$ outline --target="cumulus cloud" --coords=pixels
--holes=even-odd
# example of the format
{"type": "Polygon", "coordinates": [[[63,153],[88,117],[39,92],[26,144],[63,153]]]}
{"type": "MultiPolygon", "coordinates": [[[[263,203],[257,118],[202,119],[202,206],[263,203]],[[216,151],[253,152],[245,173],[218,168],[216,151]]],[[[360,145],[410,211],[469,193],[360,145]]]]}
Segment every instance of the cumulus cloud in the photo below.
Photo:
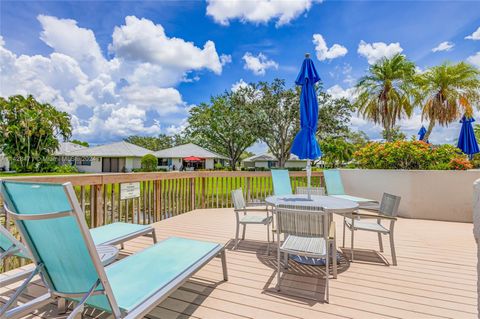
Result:
{"type": "Polygon", "coordinates": [[[290,22],[305,12],[309,11],[313,3],[320,3],[322,0],[297,0],[293,1],[277,0],[259,0],[255,1],[235,0],[207,0],[207,7],[206,14],[214,19],[214,21],[222,25],[229,25],[230,21],[237,19],[244,23],[248,22],[257,23],[268,23],[271,19],[276,20],[276,25],[280,26],[290,22]]]}
{"type": "Polygon", "coordinates": [[[232,58],[231,55],[223,54],[220,57],[220,61],[222,66],[226,65],[227,64],[232,62],[232,58]]]}
{"type": "Polygon", "coordinates": [[[480,40],[480,27],[478,27],[476,31],[475,31],[470,35],[465,37],[465,39],[474,40],[480,40]]]}
{"type": "Polygon", "coordinates": [[[326,42],[321,34],[313,34],[313,42],[315,45],[315,49],[318,60],[323,61],[327,59],[329,60],[344,56],[347,54],[348,50],[343,45],[335,44],[328,49],[326,42]]]}
{"type": "Polygon", "coordinates": [[[439,45],[432,49],[432,52],[449,51],[454,47],[454,43],[446,41],[442,42],[439,45]]]}
{"type": "Polygon", "coordinates": [[[161,25],[155,24],[151,21],[130,16],[125,19],[125,24],[115,28],[109,48],[112,57],[108,60],[103,54],[92,31],[79,26],[75,20],[39,15],[38,19],[42,27],[40,39],[54,50],[50,55],[18,55],[8,49],[0,35],[0,96],[6,97],[17,94],[31,94],[42,102],[50,103],[59,109],[70,113],[75,137],[96,143],[116,140],[131,134],[157,134],[162,131],[161,126],[167,128],[177,124],[187,115],[188,107],[176,87],[181,81],[198,80],[197,70],[207,70],[220,75],[224,63],[229,63],[229,56],[218,54],[212,41],[207,41],[201,48],[183,39],[168,37],[161,25]]]}
{"type": "Polygon", "coordinates": [[[474,55],[470,56],[467,58],[467,62],[471,63],[472,64],[478,68],[480,69],[480,51],[474,55]]]}
{"type": "Polygon", "coordinates": [[[163,65],[165,67],[180,69],[184,71],[188,70],[209,69],[219,75],[223,69],[213,41],[208,41],[204,44],[203,49],[197,47],[192,43],[179,38],[170,38],[166,36],[164,28],[160,24],[155,24],[150,20],[143,18],[140,19],[134,16],[127,16],[125,19],[125,25],[115,27],[112,37],[112,42],[109,46],[109,51],[118,57],[127,60],[144,62],[163,65]]]}
{"type": "Polygon", "coordinates": [[[362,56],[366,57],[369,64],[374,64],[381,59],[385,57],[390,58],[396,54],[402,52],[403,50],[398,42],[394,43],[387,44],[383,42],[367,43],[362,40],[359,44],[357,52],[362,56]]]}
{"type": "Polygon", "coordinates": [[[265,75],[267,69],[278,69],[278,63],[272,60],[267,58],[267,56],[261,53],[256,56],[247,51],[242,58],[245,62],[244,69],[250,70],[256,75],[265,75]]]}
{"type": "Polygon", "coordinates": [[[353,87],[349,87],[351,88],[344,89],[339,85],[334,85],[326,90],[326,93],[330,94],[332,97],[336,99],[345,98],[351,101],[353,101],[355,97],[355,88],[353,87]]]}
{"type": "Polygon", "coordinates": [[[244,88],[248,87],[249,84],[246,82],[241,78],[240,80],[232,84],[231,89],[232,92],[235,92],[242,88],[244,88]]]}

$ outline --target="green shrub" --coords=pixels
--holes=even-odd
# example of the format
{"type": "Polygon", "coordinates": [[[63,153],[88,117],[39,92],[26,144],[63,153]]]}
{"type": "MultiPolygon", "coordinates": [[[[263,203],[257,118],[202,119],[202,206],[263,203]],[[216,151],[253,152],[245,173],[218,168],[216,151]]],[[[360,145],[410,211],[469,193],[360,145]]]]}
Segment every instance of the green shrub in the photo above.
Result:
{"type": "Polygon", "coordinates": [[[54,172],[61,173],[78,173],[78,171],[77,167],[72,165],[66,164],[65,165],[57,166],[53,169],[54,172]]]}
{"type": "Polygon", "coordinates": [[[158,161],[156,157],[152,154],[147,154],[141,158],[141,165],[142,171],[147,172],[149,172],[156,171],[157,167],[157,163],[158,161]]]}
{"type": "Polygon", "coordinates": [[[222,163],[218,162],[214,164],[214,169],[217,170],[222,170],[224,169],[224,165],[223,167],[222,163]]]}
{"type": "Polygon", "coordinates": [[[355,152],[354,159],[357,165],[362,168],[375,169],[434,169],[446,170],[449,169],[468,169],[471,165],[464,154],[457,148],[451,145],[433,146],[422,141],[397,141],[384,143],[374,142],[369,144],[355,152]]]}

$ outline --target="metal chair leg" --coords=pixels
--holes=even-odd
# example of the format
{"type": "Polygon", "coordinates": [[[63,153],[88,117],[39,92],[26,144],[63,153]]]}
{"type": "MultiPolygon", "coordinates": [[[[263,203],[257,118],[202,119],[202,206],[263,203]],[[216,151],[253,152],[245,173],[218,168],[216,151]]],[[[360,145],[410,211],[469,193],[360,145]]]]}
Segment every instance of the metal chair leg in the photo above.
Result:
{"type": "Polygon", "coordinates": [[[389,233],[390,240],[391,252],[392,256],[393,266],[397,266],[397,261],[395,248],[394,243],[393,231],[389,233]]]}
{"type": "Polygon", "coordinates": [[[345,248],[345,238],[346,234],[345,236],[346,230],[346,218],[344,215],[343,220],[343,239],[342,248],[345,248]]]}
{"type": "Polygon", "coordinates": [[[383,248],[382,235],[381,233],[378,233],[378,237],[379,245],[380,252],[383,252],[384,250],[383,248]]]}
{"type": "Polygon", "coordinates": [[[285,252],[284,253],[284,268],[287,269],[288,269],[289,265],[288,258],[289,260],[289,254],[285,252]]]}
{"type": "Polygon", "coordinates": [[[354,232],[353,219],[352,219],[351,236],[351,262],[355,261],[354,260],[354,232]]]}
{"type": "Polygon", "coordinates": [[[245,240],[246,224],[243,224],[243,227],[242,240],[245,240]]]}
{"type": "Polygon", "coordinates": [[[336,279],[337,279],[338,272],[337,269],[337,251],[336,247],[335,240],[332,241],[331,250],[332,259],[333,269],[333,278],[336,279]]]}
{"type": "Polygon", "coordinates": [[[235,241],[234,245],[233,250],[236,250],[238,245],[239,237],[239,223],[237,223],[236,226],[236,232],[235,241]]]}

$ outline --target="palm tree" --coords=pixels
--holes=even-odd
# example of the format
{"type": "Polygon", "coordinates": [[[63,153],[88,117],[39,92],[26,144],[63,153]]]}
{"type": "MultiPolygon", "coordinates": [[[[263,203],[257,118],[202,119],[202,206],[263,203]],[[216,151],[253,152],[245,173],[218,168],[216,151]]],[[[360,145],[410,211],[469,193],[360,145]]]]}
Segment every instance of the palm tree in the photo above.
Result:
{"type": "Polygon", "coordinates": [[[473,115],[473,110],[472,105],[480,103],[480,71],[474,67],[464,62],[455,64],[446,63],[431,68],[419,75],[417,80],[422,96],[420,103],[422,103],[422,118],[429,120],[429,125],[423,140],[427,141],[434,127],[438,123],[443,127],[458,119],[464,114],[468,117],[473,115]]]}
{"type": "Polygon", "coordinates": [[[355,103],[359,113],[365,118],[371,120],[377,124],[381,124],[386,131],[392,130],[395,127],[396,121],[406,116],[411,116],[416,98],[416,93],[414,81],[415,73],[415,64],[407,59],[404,55],[397,54],[390,58],[384,58],[369,68],[369,74],[359,79],[356,85],[356,89],[358,96],[355,103]]]}

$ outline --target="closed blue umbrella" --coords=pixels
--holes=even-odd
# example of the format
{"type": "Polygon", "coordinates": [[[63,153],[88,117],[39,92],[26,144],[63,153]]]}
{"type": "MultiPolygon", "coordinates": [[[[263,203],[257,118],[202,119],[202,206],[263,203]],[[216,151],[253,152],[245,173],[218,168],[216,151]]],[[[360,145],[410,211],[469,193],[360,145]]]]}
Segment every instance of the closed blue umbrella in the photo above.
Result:
{"type": "Polygon", "coordinates": [[[471,123],[475,121],[473,118],[468,118],[464,115],[459,123],[462,123],[460,134],[458,142],[457,147],[462,150],[465,154],[469,155],[470,159],[471,159],[473,155],[480,152],[473,128],[471,123]]]}
{"type": "Polygon", "coordinates": [[[422,140],[423,140],[424,137],[427,131],[425,127],[422,124],[422,126],[418,133],[419,137],[420,142],[422,140]]]}
{"type": "MultiPolygon", "coordinates": [[[[319,81],[320,78],[311,59],[309,54],[306,55],[295,83],[301,86],[300,105],[300,120],[301,128],[294,140],[292,145],[291,152],[296,155],[301,159],[307,159],[307,181],[308,187],[310,187],[311,171],[311,160],[319,158],[322,154],[315,135],[317,130],[318,116],[318,102],[315,89],[315,83],[319,81]]],[[[310,191],[308,195],[310,199],[310,191]]]]}

